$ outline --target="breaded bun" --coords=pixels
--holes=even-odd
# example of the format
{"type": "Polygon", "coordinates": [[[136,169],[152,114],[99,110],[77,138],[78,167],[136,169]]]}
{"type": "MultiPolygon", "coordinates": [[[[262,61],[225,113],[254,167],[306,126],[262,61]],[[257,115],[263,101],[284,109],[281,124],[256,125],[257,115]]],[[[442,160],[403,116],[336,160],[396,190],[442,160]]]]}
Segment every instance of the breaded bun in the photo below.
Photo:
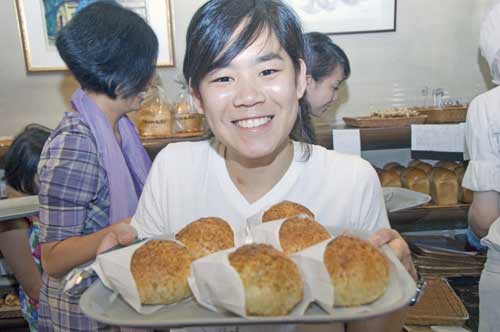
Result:
{"type": "Polygon", "coordinates": [[[458,200],[461,202],[469,204],[472,203],[473,197],[473,193],[474,192],[469,189],[462,187],[463,178],[465,173],[466,169],[463,165],[458,166],[454,171],[457,176],[457,179],[459,187],[459,195],[458,200]]]}
{"type": "Polygon", "coordinates": [[[401,180],[403,187],[408,189],[426,194],[430,194],[430,181],[429,177],[423,170],[413,167],[409,167],[403,172],[401,176],[401,180]]]}
{"type": "Polygon", "coordinates": [[[433,200],[436,205],[457,205],[458,201],[459,193],[459,187],[457,179],[455,172],[445,168],[439,167],[434,167],[431,173],[431,195],[433,200]]]}
{"type": "Polygon", "coordinates": [[[416,168],[423,170],[426,174],[430,174],[433,168],[431,164],[424,162],[420,162],[413,167],[416,168]]]}
{"type": "Polygon", "coordinates": [[[434,167],[438,167],[445,168],[451,171],[453,171],[457,168],[461,166],[460,164],[450,161],[442,160],[444,161],[440,161],[435,164],[434,167]]]}
{"type": "Polygon", "coordinates": [[[330,238],[329,232],[319,223],[307,217],[296,216],[287,219],[280,227],[279,234],[280,243],[284,253],[288,256],[327,239],[330,238]]]}
{"type": "Polygon", "coordinates": [[[301,204],[285,200],[283,202],[273,205],[269,209],[265,211],[262,217],[262,222],[266,222],[279,219],[288,218],[300,214],[305,214],[314,219],[314,214],[307,208],[301,204]]]}
{"type": "Polygon", "coordinates": [[[382,187],[402,187],[401,181],[399,173],[395,170],[382,170],[379,174],[378,172],[379,179],[382,187]]]}
{"type": "Polygon", "coordinates": [[[385,170],[397,169],[403,167],[400,163],[396,162],[389,162],[387,163],[383,166],[384,171],[385,170]]]}
{"type": "Polygon", "coordinates": [[[420,163],[423,162],[417,159],[414,159],[409,162],[407,167],[414,167],[420,163]]]}
{"type": "Polygon", "coordinates": [[[187,249],[181,245],[173,241],[163,240],[150,240],[134,252],[131,262],[131,271],[139,293],[140,299],[142,304],[169,304],[177,302],[191,295],[187,280],[189,275],[191,263],[193,259],[191,255],[187,249]]]}
{"type": "Polygon", "coordinates": [[[245,302],[247,315],[254,316],[278,316],[287,315],[298,303],[302,301],[304,289],[302,280],[298,268],[292,260],[270,245],[264,244],[250,244],[241,247],[229,255],[229,261],[231,265],[238,273],[242,281],[245,292],[245,302]]]}
{"type": "Polygon", "coordinates": [[[374,301],[384,294],[388,286],[389,272],[389,267],[387,259],[380,251],[367,241],[356,237],[342,235],[332,240],[327,246],[324,253],[324,262],[331,279],[332,284],[334,288],[334,306],[356,306],[369,303],[374,301]]]}
{"type": "Polygon", "coordinates": [[[176,234],[176,240],[177,240],[185,245],[191,253],[195,260],[218,251],[231,248],[235,246],[234,239],[234,234],[229,224],[221,218],[213,217],[206,218],[201,218],[187,225],[176,234]]]}

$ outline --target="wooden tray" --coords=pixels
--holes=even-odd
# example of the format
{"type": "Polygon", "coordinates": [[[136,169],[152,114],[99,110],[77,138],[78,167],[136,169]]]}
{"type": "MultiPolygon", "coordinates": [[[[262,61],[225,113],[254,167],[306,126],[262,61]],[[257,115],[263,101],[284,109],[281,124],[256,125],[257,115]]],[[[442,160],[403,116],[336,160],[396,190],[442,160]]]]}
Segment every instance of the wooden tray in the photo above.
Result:
{"type": "Polygon", "coordinates": [[[410,325],[437,325],[462,326],[469,317],[468,313],[462,302],[445,279],[437,278],[426,278],[427,284],[423,294],[418,303],[414,307],[410,307],[408,313],[405,324],[410,325]]]}
{"type": "Polygon", "coordinates": [[[448,106],[450,107],[438,108],[425,108],[415,109],[422,115],[427,115],[427,119],[425,123],[456,123],[465,122],[467,113],[467,106],[448,106]]]}
{"type": "Polygon", "coordinates": [[[425,115],[421,115],[417,116],[408,117],[388,118],[381,118],[368,116],[362,117],[344,117],[343,119],[346,124],[350,126],[364,128],[376,128],[395,127],[397,128],[410,126],[412,124],[421,124],[425,122],[428,116],[425,115]]]}
{"type": "Polygon", "coordinates": [[[0,308],[0,319],[15,318],[23,317],[22,316],[22,314],[20,306],[11,306],[1,305],[0,308]]]}

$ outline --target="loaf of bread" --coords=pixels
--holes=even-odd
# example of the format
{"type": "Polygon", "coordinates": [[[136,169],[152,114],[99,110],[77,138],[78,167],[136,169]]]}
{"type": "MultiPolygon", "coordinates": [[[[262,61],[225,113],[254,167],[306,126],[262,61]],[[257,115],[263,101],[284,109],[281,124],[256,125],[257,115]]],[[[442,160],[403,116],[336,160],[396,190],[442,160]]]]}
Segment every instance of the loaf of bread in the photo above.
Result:
{"type": "Polygon", "coordinates": [[[383,170],[378,173],[378,174],[380,182],[382,187],[402,187],[401,181],[399,173],[395,170],[383,170]]]}
{"type": "Polygon", "coordinates": [[[414,159],[409,162],[407,167],[414,167],[420,163],[423,162],[417,159],[414,159]]]}
{"type": "Polygon", "coordinates": [[[453,171],[461,165],[459,164],[454,162],[448,161],[442,160],[444,161],[440,161],[435,164],[434,167],[438,167],[448,169],[448,170],[453,171]]]}
{"type": "Polygon", "coordinates": [[[176,239],[187,247],[194,259],[197,259],[218,251],[231,248],[235,246],[234,239],[234,234],[229,224],[223,219],[215,217],[209,217],[207,218],[201,218],[192,222],[179,231],[176,235],[176,239]]]}
{"type": "Polygon", "coordinates": [[[284,201],[274,205],[269,208],[269,209],[265,211],[262,217],[262,222],[266,222],[290,217],[301,214],[307,214],[310,218],[314,219],[314,214],[307,208],[301,204],[289,201],[284,201]]]}
{"type": "Polygon", "coordinates": [[[284,222],[283,222],[279,231],[279,237],[281,246],[286,256],[290,255],[330,238],[329,232],[319,223],[307,217],[299,216],[289,218],[284,222]]]}
{"type": "Polygon", "coordinates": [[[414,167],[422,170],[427,174],[429,175],[431,173],[432,169],[433,168],[431,164],[424,162],[418,162],[414,167]]]}
{"type": "Polygon", "coordinates": [[[390,163],[386,163],[383,168],[384,170],[388,170],[396,168],[400,168],[402,167],[404,168],[400,163],[396,162],[388,162],[390,163]]]}
{"type": "Polygon", "coordinates": [[[229,261],[231,265],[238,273],[242,281],[245,292],[245,303],[247,315],[254,316],[276,316],[287,315],[298,303],[302,301],[304,294],[304,287],[299,270],[295,263],[281,252],[270,245],[262,244],[250,244],[241,247],[229,255],[229,261]]]}
{"type": "Polygon", "coordinates": [[[374,301],[384,294],[388,286],[389,274],[389,267],[387,259],[380,251],[367,241],[356,237],[343,235],[336,238],[329,243],[325,249],[324,256],[324,263],[329,274],[334,290],[334,306],[356,306],[369,303],[374,301]]]}
{"type": "Polygon", "coordinates": [[[163,240],[150,240],[134,252],[131,262],[131,272],[137,288],[139,295],[142,304],[169,304],[174,303],[186,298],[191,294],[187,279],[189,275],[191,263],[193,258],[187,248],[173,241],[163,240]]]}
{"type": "Polygon", "coordinates": [[[413,167],[409,167],[402,173],[401,177],[401,181],[404,187],[408,189],[412,190],[426,194],[430,194],[430,182],[429,177],[423,170],[413,167]]]}
{"type": "Polygon", "coordinates": [[[466,170],[467,169],[463,166],[461,165],[454,170],[454,171],[457,177],[457,180],[459,188],[458,200],[461,202],[468,204],[472,203],[473,197],[473,193],[471,190],[462,187],[463,178],[466,170]]]}
{"type": "Polygon", "coordinates": [[[456,174],[448,169],[439,167],[434,167],[431,173],[431,195],[433,200],[435,204],[440,205],[457,205],[458,201],[458,197],[459,193],[458,183],[456,174]]]}

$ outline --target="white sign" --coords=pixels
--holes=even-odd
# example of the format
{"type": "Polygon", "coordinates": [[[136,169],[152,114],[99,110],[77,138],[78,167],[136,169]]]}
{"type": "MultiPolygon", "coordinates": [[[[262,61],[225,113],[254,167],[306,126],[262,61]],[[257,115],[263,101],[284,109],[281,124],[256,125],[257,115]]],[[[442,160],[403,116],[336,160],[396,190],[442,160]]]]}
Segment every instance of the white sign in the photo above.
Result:
{"type": "Polygon", "coordinates": [[[464,152],[465,148],[465,123],[461,123],[459,124],[450,124],[438,125],[434,124],[424,125],[411,125],[411,150],[416,151],[451,152],[464,152]]]}
{"type": "Polygon", "coordinates": [[[361,150],[360,129],[332,129],[333,145],[333,149],[338,152],[360,156],[361,156],[361,150]]]}

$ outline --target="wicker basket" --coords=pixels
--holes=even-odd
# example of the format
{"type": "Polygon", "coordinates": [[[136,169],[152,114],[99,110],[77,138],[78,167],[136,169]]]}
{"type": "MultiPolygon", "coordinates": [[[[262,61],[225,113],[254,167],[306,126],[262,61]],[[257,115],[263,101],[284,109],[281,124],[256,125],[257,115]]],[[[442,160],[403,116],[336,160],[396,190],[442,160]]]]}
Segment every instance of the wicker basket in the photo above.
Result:
{"type": "Polygon", "coordinates": [[[417,305],[410,308],[405,324],[408,325],[435,325],[462,326],[469,317],[469,314],[461,301],[445,279],[437,278],[428,278],[426,287],[423,295],[417,305]]]}

